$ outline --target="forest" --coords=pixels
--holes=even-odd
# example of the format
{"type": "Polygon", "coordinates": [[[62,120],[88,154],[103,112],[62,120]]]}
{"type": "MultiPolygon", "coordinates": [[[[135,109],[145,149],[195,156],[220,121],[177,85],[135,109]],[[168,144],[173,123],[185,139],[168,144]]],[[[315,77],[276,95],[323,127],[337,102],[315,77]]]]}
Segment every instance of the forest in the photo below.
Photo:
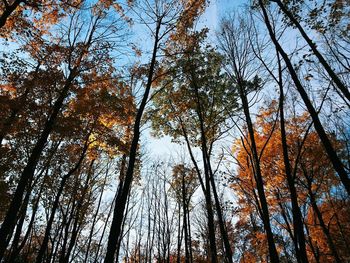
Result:
{"type": "Polygon", "coordinates": [[[345,0],[40,0],[0,0],[0,263],[98,262],[149,263],[343,263],[350,261],[350,2],[345,0]]]}

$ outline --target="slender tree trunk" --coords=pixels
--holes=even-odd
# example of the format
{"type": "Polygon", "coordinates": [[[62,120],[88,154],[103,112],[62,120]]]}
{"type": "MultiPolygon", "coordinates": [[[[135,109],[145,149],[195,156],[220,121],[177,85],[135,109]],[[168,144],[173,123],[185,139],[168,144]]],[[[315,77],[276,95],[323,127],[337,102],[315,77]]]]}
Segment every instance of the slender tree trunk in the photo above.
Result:
{"type": "Polygon", "coordinates": [[[179,202],[178,221],[178,227],[177,244],[177,263],[180,263],[181,261],[181,244],[183,228],[181,226],[181,205],[179,202]]]}
{"type": "Polygon", "coordinates": [[[318,59],[320,63],[324,68],[327,72],[332,80],[336,85],[345,98],[350,102],[350,94],[349,90],[334,71],[330,65],[327,62],[323,56],[318,50],[316,44],[311,40],[307,34],[304,29],[293,15],[283,3],[279,0],[271,0],[272,2],[276,2],[279,7],[282,11],[290,20],[293,24],[299,31],[304,39],[307,43],[315,55],[318,59]]]}
{"type": "MultiPolygon", "coordinates": [[[[55,261],[59,247],[63,234],[63,227],[57,227],[53,237],[51,241],[52,242],[52,247],[50,252],[48,256],[47,262],[55,262],[55,261]],[[53,239],[55,242],[52,241],[53,239]]],[[[62,222],[62,226],[64,225],[65,219],[63,215],[62,222]]]]}
{"type": "Polygon", "coordinates": [[[26,2],[23,0],[15,0],[11,5],[5,4],[5,8],[1,15],[0,16],[0,28],[1,28],[5,25],[7,20],[9,17],[22,2],[26,2]]]}
{"type": "Polygon", "coordinates": [[[327,228],[326,224],[323,219],[321,211],[320,211],[316,202],[315,196],[312,190],[312,184],[311,180],[307,175],[305,170],[304,172],[305,176],[307,180],[308,186],[308,191],[311,205],[317,217],[322,230],[326,237],[328,245],[333,255],[335,262],[340,263],[342,262],[339,255],[335,244],[334,243],[328,228],[327,228]]]}
{"type": "MultiPolygon", "coordinates": [[[[66,220],[65,225],[62,225],[63,228],[64,226],[64,232],[63,241],[59,255],[60,255],[59,258],[58,262],[60,262],[63,260],[66,253],[68,242],[71,231],[70,232],[71,224],[75,215],[76,205],[75,200],[72,200],[72,206],[69,213],[67,210],[67,216],[68,220],[66,220]]],[[[75,185],[75,189],[77,189],[77,185],[75,185]]]]}
{"type": "Polygon", "coordinates": [[[105,224],[104,224],[102,232],[98,243],[97,248],[96,254],[94,260],[94,262],[99,262],[98,258],[100,255],[100,250],[102,246],[103,238],[105,234],[107,227],[109,219],[113,211],[113,206],[115,203],[117,195],[115,195],[112,202],[110,209],[109,208],[108,213],[105,224]]]}
{"type": "Polygon", "coordinates": [[[96,210],[93,216],[93,219],[89,234],[88,241],[86,248],[86,251],[84,259],[84,263],[86,263],[88,260],[92,238],[94,234],[94,230],[97,220],[102,200],[103,195],[107,180],[108,174],[109,169],[107,169],[103,182],[101,189],[101,193],[100,193],[97,205],[96,210]]]}
{"type": "Polygon", "coordinates": [[[133,138],[130,150],[128,166],[125,177],[125,181],[120,193],[117,197],[115,205],[113,218],[109,236],[108,241],[107,250],[105,258],[104,263],[113,263],[115,260],[115,254],[117,246],[118,239],[121,238],[121,226],[123,221],[126,203],[129,192],[133,178],[135,164],[136,160],[139,137],[140,137],[140,131],[141,121],[143,114],[149,95],[155,68],[157,51],[158,49],[161,21],[157,21],[154,44],[152,53],[152,57],[145,91],[143,98],[137,113],[134,125],[133,134],[133,138]]]}
{"type": "Polygon", "coordinates": [[[9,241],[11,239],[12,235],[22,203],[24,193],[25,189],[32,180],[37,165],[41,154],[47,142],[47,140],[51,132],[56,121],[56,119],[63,105],[64,99],[67,97],[69,89],[75,77],[75,73],[71,72],[60,94],[53,107],[53,110],[48,120],[47,121],[38,141],[32,151],[27,164],[22,173],[16,189],[10,204],[6,215],[0,229],[0,262],[3,257],[9,241]]]}
{"type": "Polygon", "coordinates": [[[241,80],[237,80],[240,95],[247,124],[250,141],[253,160],[254,174],[255,179],[261,208],[261,215],[267,238],[270,257],[270,261],[273,263],[278,263],[279,259],[275,244],[270,222],[270,217],[268,209],[268,206],[265,194],[264,188],[264,184],[262,176],[261,171],[257,149],[255,141],[253,125],[251,120],[248,101],[241,80]]]}
{"type": "Polygon", "coordinates": [[[310,235],[309,229],[307,224],[305,224],[305,227],[306,233],[309,238],[309,245],[312,253],[316,262],[316,263],[320,263],[319,256],[319,252],[318,248],[314,246],[311,238],[310,235]]]}
{"type": "Polygon", "coordinates": [[[279,100],[280,118],[280,129],[282,145],[283,153],[283,158],[288,186],[290,194],[290,198],[292,205],[293,224],[294,232],[294,239],[296,240],[296,244],[295,248],[298,261],[308,263],[308,260],[306,250],[305,237],[303,229],[303,221],[302,216],[298,202],[298,196],[297,191],[295,185],[295,181],[293,176],[289,158],[288,148],[286,135],[284,113],[284,95],[282,79],[282,69],[279,57],[278,56],[279,72],[279,82],[280,96],[279,100]]]}
{"type": "MultiPolygon", "coordinates": [[[[126,210],[125,214],[121,228],[121,239],[120,237],[117,244],[116,253],[116,260],[118,261],[120,249],[123,234],[125,225],[125,221],[127,214],[129,203],[129,201],[130,195],[128,195],[126,210]]],[[[120,172],[120,180],[123,181],[125,177],[126,159],[127,157],[125,153],[122,157],[120,172]]],[[[123,185],[122,183],[121,185],[123,185]]]]}
{"type": "MultiPolygon", "coordinates": [[[[86,198],[86,194],[88,190],[89,186],[89,182],[91,178],[93,165],[95,160],[91,160],[89,168],[87,175],[84,188],[83,188],[81,197],[78,201],[76,212],[74,216],[74,221],[71,238],[69,244],[68,249],[63,258],[61,258],[60,263],[68,263],[72,252],[74,247],[76,243],[77,238],[80,231],[81,226],[82,222],[82,217],[84,216],[83,205],[84,201],[86,198]]],[[[89,197],[88,200],[90,199],[89,197]]]]}
{"type": "Polygon", "coordinates": [[[37,212],[42,191],[43,191],[43,183],[40,187],[37,198],[32,208],[32,212],[31,217],[29,223],[27,227],[26,234],[25,234],[21,243],[17,248],[17,249],[13,251],[14,256],[18,255],[21,251],[25,245],[30,235],[30,233],[34,224],[36,212],[37,212]]]}
{"type": "Polygon", "coordinates": [[[314,126],[324,147],[329,158],[335,170],[338,174],[349,196],[350,194],[350,180],[346,171],[345,170],[343,165],[332,145],[332,144],[325,131],[318,116],[318,114],[311,102],[304,88],[301,83],[295,70],[288,56],[279,43],[271,26],[268,15],[262,0],[259,0],[259,4],[264,16],[265,23],[269,32],[270,37],[276,48],[283,58],[289,71],[293,81],[308,110],[313,121],[314,126]]]}
{"type": "Polygon", "coordinates": [[[183,215],[183,225],[184,231],[185,249],[185,263],[189,263],[189,250],[188,245],[189,247],[188,232],[187,220],[186,203],[186,191],[185,186],[186,188],[185,181],[185,175],[183,171],[182,173],[182,197],[183,215]]]}
{"type": "Polygon", "coordinates": [[[210,256],[211,262],[214,263],[218,262],[217,259],[217,250],[216,246],[215,229],[214,217],[212,201],[211,194],[209,173],[207,167],[206,161],[204,157],[203,159],[204,163],[205,181],[205,196],[207,215],[207,223],[209,234],[209,243],[210,251],[208,251],[210,256]]]}
{"type": "Polygon", "coordinates": [[[16,231],[11,245],[11,251],[9,257],[8,262],[13,262],[18,255],[17,250],[18,252],[18,246],[20,238],[22,232],[22,228],[26,217],[28,202],[29,204],[30,192],[29,190],[28,190],[24,199],[22,207],[20,214],[21,214],[20,218],[16,227],[16,231]]]}
{"type": "Polygon", "coordinates": [[[189,246],[190,258],[190,262],[193,263],[193,256],[192,245],[191,228],[190,220],[189,205],[189,201],[186,206],[187,219],[188,231],[189,246]]]}
{"type": "Polygon", "coordinates": [[[58,209],[59,203],[60,198],[62,194],[67,181],[79,168],[84,159],[89,144],[88,141],[89,136],[87,136],[82,153],[79,159],[74,168],[69,171],[66,175],[64,175],[62,179],[57,193],[52,207],[50,216],[47,225],[44,236],[44,238],[41,245],[36,259],[36,263],[41,263],[43,259],[48,246],[50,234],[51,234],[51,230],[55,216],[56,210],[58,209]]]}
{"type": "Polygon", "coordinates": [[[213,192],[215,205],[218,217],[219,225],[220,232],[223,240],[225,250],[226,258],[229,263],[232,263],[232,252],[228,237],[225,221],[223,217],[222,210],[217,192],[215,183],[214,179],[214,175],[211,168],[210,163],[208,159],[210,174],[210,179],[213,192]]]}

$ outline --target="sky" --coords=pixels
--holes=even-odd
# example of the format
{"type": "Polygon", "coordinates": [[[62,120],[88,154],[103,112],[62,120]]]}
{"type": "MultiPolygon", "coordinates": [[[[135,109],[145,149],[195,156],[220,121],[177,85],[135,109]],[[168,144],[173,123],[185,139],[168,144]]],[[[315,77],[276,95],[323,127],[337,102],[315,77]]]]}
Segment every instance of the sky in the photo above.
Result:
{"type": "Polygon", "coordinates": [[[243,6],[248,3],[249,3],[250,0],[211,0],[208,7],[203,15],[200,20],[200,25],[204,25],[208,27],[212,31],[213,31],[217,30],[220,22],[220,19],[226,15],[233,11],[239,10],[239,7],[243,6]]]}

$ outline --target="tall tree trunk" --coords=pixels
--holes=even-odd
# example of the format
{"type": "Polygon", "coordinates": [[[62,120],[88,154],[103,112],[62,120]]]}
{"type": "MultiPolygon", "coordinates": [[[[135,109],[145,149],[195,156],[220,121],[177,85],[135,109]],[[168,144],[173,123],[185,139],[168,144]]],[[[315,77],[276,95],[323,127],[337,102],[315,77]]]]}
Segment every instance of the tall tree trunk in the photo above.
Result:
{"type": "MultiPolygon", "coordinates": [[[[210,185],[213,192],[216,211],[218,215],[219,225],[220,230],[222,238],[224,242],[225,250],[226,257],[229,263],[232,263],[232,253],[227,234],[223,218],[219,199],[217,194],[215,182],[213,173],[211,167],[210,161],[210,157],[208,151],[207,140],[205,131],[203,115],[203,111],[198,90],[197,82],[195,74],[191,74],[191,76],[195,93],[197,106],[197,114],[199,119],[200,125],[202,152],[204,167],[206,176],[205,179],[209,181],[209,183],[206,188],[206,191],[210,193],[210,185]]],[[[214,238],[215,241],[215,235],[214,238]]],[[[215,229],[214,232],[215,234],[215,229]]]]}
{"type": "MultiPolygon", "coordinates": [[[[62,223],[62,229],[64,226],[64,232],[63,241],[59,255],[59,259],[58,262],[61,262],[63,259],[66,253],[68,243],[70,234],[71,232],[70,230],[72,222],[74,219],[77,204],[73,198],[71,198],[72,207],[71,208],[69,212],[67,208],[66,221],[63,225],[62,223]]],[[[77,189],[78,187],[77,182],[74,187],[74,189],[77,189]]]]}
{"type": "Polygon", "coordinates": [[[191,228],[190,220],[189,205],[189,201],[186,206],[187,219],[188,231],[189,247],[190,258],[190,262],[193,263],[193,254],[192,245],[191,228]]]}
{"type": "Polygon", "coordinates": [[[265,194],[264,188],[264,184],[261,172],[260,163],[258,154],[254,135],[254,131],[252,121],[250,115],[249,106],[247,98],[243,85],[242,80],[238,79],[238,87],[242,103],[248,129],[252,154],[254,171],[254,175],[258,193],[261,210],[261,215],[264,227],[267,237],[270,260],[273,263],[278,263],[279,259],[275,244],[270,222],[270,217],[268,209],[268,206],[265,194]]]}
{"type": "Polygon", "coordinates": [[[24,247],[30,235],[30,233],[34,224],[36,212],[37,212],[39,205],[41,194],[44,188],[44,185],[42,184],[38,193],[38,195],[36,199],[32,208],[32,212],[30,220],[26,230],[26,234],[25,234],[21,243],[17,248],[17,249],[13,251],[14,256],[18,255],[24,247]]]}
{"type": "Polygon", "coordinates": [[[326,237],[327,241],[329,247],[331,252],[333,255],[335,262],[339,263],[343,262],[340,257],[337,250],[336,246],[334,243],[328,228],[327,228],[326,224],[323,219],[322,214],[318,207],[315,196],[312,190],[312,182],[308,175],[307,174],[306,170],[303,168],[306,180],[307,180],[307,186],[311,205],[316,215],[322,230],[326,237]]]}
{"type": "Polygon", "coordinates": [[[350,194],[350,180],[346,171],[345,170],[343,165],[332,145],[332,144],[325,131],[318,116],[318,114],[311,102],[303,86],[300,81],[296,72],[288,56],[279,43],[271,26],[268,15],[266,9],[262,0],[259,0],[259,5],[263,13],[265,23],[269,32],[270,37],[275,46],[277,50],[281,55],[290,73],[292,79],[309,112],[313,122],[315,128],[330,160],[335,170],[338,174],[349,196],[350,194]]]}
{"type": "Polygon", "coordinates": [[[185,175],[183,171],[182,174],[182,197],[183,215],[183,227],[184,231],[185,249],[185,263],[189,263],[189,250],[188,245],[189,247],[188,232],[187,218],[186,205],[186,194],[185,175]]]}
{"type": "Polygon", "coordinates": [[[319,251],[317,247],[314,246],[310,236],[309,228],[307,224],[305,224],[305,227],[306,233],[309,238],[309,245],[312,253],[316,262],[316,263],[320,263],[319,255],[319,251]]]}
{"type": "MultiPolygon", "coordinates": [[[[69,244],[67,251],[64,256],[65,257],[61,257],[60,263],[68,263],[72,252],[77,240],[78,234],[80,230],[82,222],[82,217],[84,216],[82,207],[83,207],[84,200],[86,199],[86,194],[88,190],[89,186],[89,182],[91,178],[93,172],[92,171],[93,165],[95,160],[91,160],[89,168],[87,175],[86,182],[85,180],[85,185],[82,191],[82,194],[78,201],[76,212],[74,216],[74,221],[71,238],[69,244]]],[[[88,200],[90,199],[89,197],[88,200]]]]}
{"type": "Polygon", "coordinates": [[[212,202],[210,184],[210,177],[205,157],[203,156],[204,165],[205,181],[205,193],[204,191],[205,196],[207,215],[207,223],[209,234],[209,243],[210,251],[208,251],[210,256],[211,262],[214,263],[218,262],[217,259],[217,253],[215,231],[214,215],[212,202]]]}
{"type": "Polygon", "coordinates": [[[180,263],[181,261],[181,245],[182,239],[183,227],[181,227],[181,205],[179,201],[178,222],[178,226],[177,243],[177,263],[180,263]]]}
{"type": "Polygon", "coordinates": [[[107,168],[106,173],[102,184],[101,191],[101,192],[99,196],[97,205],[96,210],[93,216],[93,219],[89,234],[88,241],[86,248],[86,251],[84,259],[84,263],[88,262],[88,260],[90,249],[91,244],[94,233],[94,231],[97,220],[98,217],[103,195],[107,180],[109,168],[108,170],[107,168]]]}
{"type": "Polygon", "coordinates": [[[322,65],[329,75],[331,79],[336,85],[337,87],[346,99],[350,102],[350,94],[349,90],[334,71],[330,65],[327,62],[323,56],[318,50],[316,45],[309,37],[302,26],[288,9],[282,2],[281,0],[271,0],[269,1],[276,2],[279,7],[282,11],[290,20],[293,24],[299,31],[304,39],[307,43],[315,55],[318,59],[321,65],[322,65]]]}
{"type": "Polygon", "coordinates": [[[210,163],[209,156],[208,158],[207,156],[208,160],[210,175],[210,179],[214,197],[215,206],[218,217],[219,225],[220,232],[223,240],[225,250],[226,258],[229,263],[232,263],[232,252],[231,247],[229,241],[228,235],[224,218],[223,217],[222,210],[217,192],[215,183],[214,179],[214,175],[211,168],[210,163]]]}
{"type": "Polygon", "coordinates": [[[96,254],[94,260],[94,262],[98,262],[99,261],[98,258],[100,255],[100,251],[102,246],[103,238],[105,234],[107,227],[109,219],[113,211],[113,207],[115,203],[117,195],[118,194],[116,194],[113,199],[110,209],[109,208],[108,212],[105,224],[104,224],[102,232],[98,243],[97,248],[96,254]]]}
{"type": "Polygon", "coordinates": [[[64,175],[62,179],[57,193],[52,207],[50,216],[48,221],[43,240],[40,247],[36,260],[36,263],[41,263],[48,246],[50,234],[51,234],[51,230],[55,216],[56,211],[58,208],[60,199],[67,181],[79,168],[84,159],[89,144],[88,139],[89,141],[89,136],[87,136],[82,153],[79,159],[74,168],[73,168],[65,175],[64,175]]]}
{"type": "MultiPolygon", "coordinates": [[[[129,201],[130,195],[128,195],[126,209],[125,215],[123,221],[121,228],[121,234],[117,244],[116,253],[116,260],[118,261],[120,249],[121,244],[122,240],[123,232],[124,232],[125,222],[129,205],[129,201]]],[[[123,154],[121,163],[120,174],[120,179],[122,183],[125,177],[126,159],[127,158],[126,154],[123,154]]],[[[123,185],[123,184],[124,183],[120,184],[123,185]]]]}
{"type": "Polygon", "coordinates": [[[158,49],[160,28],[161,26],[161,20],[157,22],[154,43],[151,62],[148,75],[147,82],[144,95],[137,113],[134,125],[133,132],[133,138],[130,150],[128,166],[125,177],[125,181],[123,186],[119,194],[116,199],[113,218],[109,236],[108,241],[107,250],[105,258],[104,263],[113,263],[115,260],[115,254],[117,246],[118,239],[121,238],[121,226],[123,221],[126,203],[129,192],[133,178],[136,159],[137,153],[138,143],[140,135],[140,131],[141,121],[143,114],[149,95],[154,73],[156,61],[156,57],[158,49]]]}
{"type": "Polygon", "coordinates": [[[295,185],[295,179],[293,176],[291,167],[289,159],[288,147],[286,135],[284,113],[284,95],[282,79],[282,71],[281,62],[277,51],[279,70],[279,84],[278,82],[280,93],[279,103],[280,117],[280,129],[282,145],[283,153],[283,158],[287,180],[289,192],[290,192],[290,198],[292,205],[293,224],[294,232],[294,239],[296,240],[296,244],[295,248],[298,261],[308,263],[308,260],[306,250],[305,237],[303,227],[303,221],[302,216],[298,202],[298,196],[297,191],[295,185]]]}
{"type": "Polygon", "coordinates": [[[58,115],[63,105],[63,103],[68,94],[69,89],[76,75],[74,70],[69,75],[65,84],[60,94],[53,107],[52,113],[47,121],[38,141],[32,151],[27,164],[22,173],[16,189],[3,222],[0,229],[0,262],[3,257],[9,241],[11,239],[15,224],[16,224],[19,211],[22,204],[23,196],[26,188],[31,182],[33,178],[35,170],[39,160],[39,158],[47,142],[47,140],[51,132],[56,121],[58,115]]]}
{"type": "Polygon", "coordinates": [[[29,204],[30,194],[30,190],[28,190],[24,199],[20,214],[20,218],[16,227],[16,231],[11,245],[11,250],[9,257],[8,262],[13,262],[18,255],[17,250],[18,252],[18,246],[20,238],[22,232],[22,228],[26,217],[28,202],[29,204]]]}

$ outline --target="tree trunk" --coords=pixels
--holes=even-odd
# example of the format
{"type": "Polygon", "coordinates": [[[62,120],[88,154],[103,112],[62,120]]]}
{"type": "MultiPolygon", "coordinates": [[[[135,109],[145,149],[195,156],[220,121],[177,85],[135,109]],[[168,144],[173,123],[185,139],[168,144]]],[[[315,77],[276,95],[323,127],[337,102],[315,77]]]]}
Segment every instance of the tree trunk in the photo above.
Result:
{"type": "Polygon", "coordinates": [[[278,263],[279,259],[275,244],[270,222],[270,219],[267,202],[264,189],[264,185],[260,167],[259,158],[255,141],[253,125],[251,120],[248,101],[244,90],[242,81],[239,78],[237,81],[240,95],[242,102],[244,112],[248,129],[250,139],[252,155],[253,159],[254,175],[256,183],[261,209],[261,215],[266,234],[267,236],[268,246],[270,257],[270,261],[273,263],[278,263]]]}
{"type": "Polygon", "coordinates": [[[185,250],[185,263],[189,263],[189,250],[188,245],[189,247],[188,232],[187,220],[186,203],[186,191],[185,186],[186,188],[185,181],[185,175],[183,171],[182,173],[182,197],[183,215],[183,224],[184,232],[185,250]]]}
{"type": "Polygon", "coordinates": [[[129,192],[133,178],[135,164],[136,160],[139,137],[140,137],[140,131],[141,121],[143,114],[149,95],[156,63],[156,57],[158,48],[160,25],[161,27],[161,21],[157,21],[154,44],[149,72],[145,92],[143,98],[137,113],[134,125],[133,134],[133,138],[130,150],[128,166],[123,187],[122,188],[116,199],[114,211],[108,242],[106,255],[103,263],[113,263],[115,260],[115,254],[117,246],[118,239],[121,238],[121,226],[123,221],[126,203],[129,192]]]}
{"type": "Polygon", "coordinates": [[[329,158],[335,170],[338,174],[349,196],[350,194],[350,180],[347,173],[344,168],[344,167],[332,145],[321,123],[317,113],[300,81],[296,72],[288,56],[283,49],[279,43],[271,26],[266,9],[262,0],[259,0],[259,4],[264,16],[265,23],[269,32],[270,37],[276,48],[283,58],[289,71],[293,81],[308,110],[313,121],[314,126],[324,147],[329,158]]]}
{"type": "Polygon", "coordinates": [[[82,153],[79,159],[74,168],[69,171],[66,175],[64,175],[62,179],[57,193],[52,207],[50,217],[47,223],[47,226],[45,231],[44,238],[41,245],[36,259],[36,263],[41,263],[48,246],[50,234],[51,234],[51,230],[55,216],[56,210],[58,209],[59,203],[60,198],[62,194],[67,181],[79,168],[85,156],[86,152],[88,148],[88,140],[89,136],[87,136],[82,153]]]}
{"type": "Polygon", "coordinates": [[[26,2],[23,0],[16,0],[10,5],[5,5],[5,9],[1,15],[0,18],[0,28],[1,28],[5,25],[8,18],[22,2],[26,2]]]}
{"type": "Polygon", "coordinates": [[[47,121],[38,141],[32,151],[27,164],[22,173],[15,192],[12,199],[5,217],[0,229],[0,262],[3,257],[9,241],[11,239],[12,235],[22,203],[23,197],[25,190],[28,185],[32,181],[37,164],[38,164],[39,158],[46,144],[48,138],[51,132],[56,121],[56,119],[63,105],[64,99],[67,97],[70,86],[75,77],[75,73],[71,72],[60,94],[53,107],[53,110],[48,120],[47,121]]]}
{"type": "Polygon", "coordinates": [[[342,262],[336,248],[336,246],[334,243],[328,228],[327,228],[326,224],[323,219],[321,211],[320,211],[316,202],[315,196],[312,190],[312,184],[311,180],[307,175],[305,170],[304,173],[307,180],[308,191],[311,205],[316,215],[323,232],[325,235],[330,249],[333,255],[335,262],[340,263],[342,262]]]}
{"type": "Polygon", "coordinates": [[[271,0],[272,2],[276,2],[282,11],[290,20],[293,24],[299,31],[304,39],[307,43],[321,64],[327,72],[329,75],[331,79],[336,85],[345,98],[350,102],[350,94],[349,90],[345,85],[340,79],[329,64],[327,62],[320,52],[318,51],[317,47],[309,37],[303,28],[294,16],[280,0],[271,0]]]}
{"type": "Polygon", "coordinates": [[[102,200],[103,195],[107,180],[108,174],[108,170],[110,169],[107,169],[103,182],[101,189],[101,193],[100,193],[97,205],[96,210],[93,216],[93,219],[88,239],[88,242],[86,247],[86,251],[84,259],[84,263],[88,262],[89,252],[92,240],[92,238],[94,234],[94,230],[97,220],[102,200]]]}
{"type": "MultiPolygon", "coordinates": [[[[68,249],[63,258],[61,257],[60,263],[68,263],[72,252],[76,242],[82,223],[82,217],[84,216],[82,207],[83,207],[84,200],[86,199],[86,194],[89,187],[89,182],[91,178],[92,174],[92,168],[95,160],[91,160],[89,168],[87,175],[84,188],[83,188],[81,197],[78,201],[76,212],[74,216],[74,221],[71,238],[69,244],[68,249]]],[[[88,200],[90,199],[89,197],[88,200]]]]}
{"type": "Polygon", "coordinates": [[[303,221],[302,216],[298,202],[298,196],[297,191],[295,185],[295,180],[293,176],[289,159],[288,147],[287,142],[285,126],[284,111],[284,95],[282,79],[282,69],[279,57],[278,56],[279,72],[279,83],[278,83],[280,91],[279,105],[280,113],[280,129],[282,145],[283,153],[283,158],[289,191],[290,193],[290,198],[292,205],[293,224],[294,232],[294,237],[297,246],[295,246],[296,254],[298,261],[308,263],[307,253],[306,252],[305,237],[303,229],[303,221]]]}

